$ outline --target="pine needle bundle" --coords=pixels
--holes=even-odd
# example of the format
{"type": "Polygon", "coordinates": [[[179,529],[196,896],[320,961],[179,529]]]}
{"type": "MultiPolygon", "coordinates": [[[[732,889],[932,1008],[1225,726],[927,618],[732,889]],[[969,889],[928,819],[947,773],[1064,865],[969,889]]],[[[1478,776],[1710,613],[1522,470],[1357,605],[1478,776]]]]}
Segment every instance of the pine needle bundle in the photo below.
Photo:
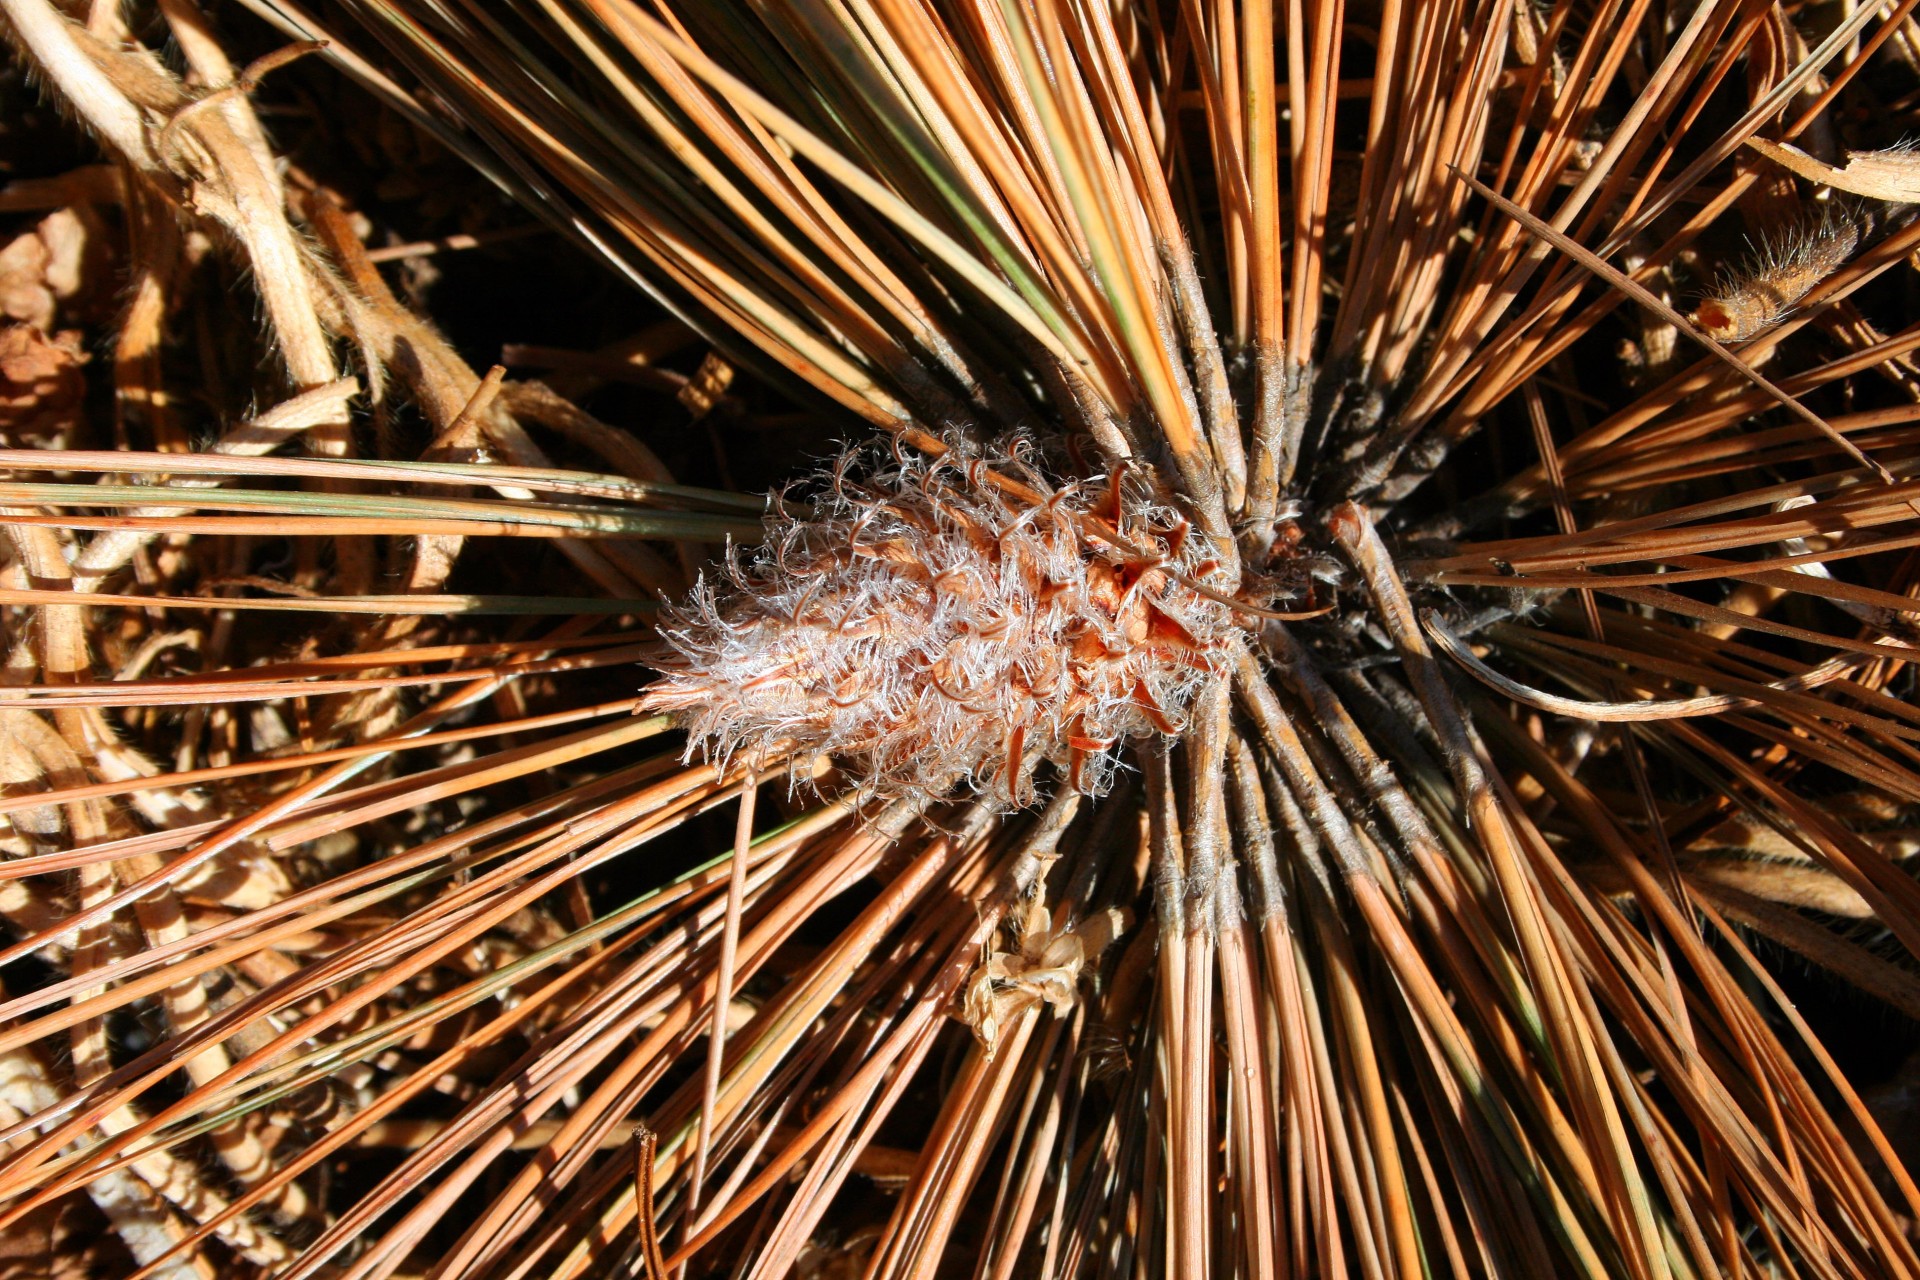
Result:
{"type": "Polygon", "coordinates": [[[7,669],[0,685],[0,1237],[32,1239],[63,1275],[413,1277],[1808,1277],[1920,1276],[1910,1105],[1859,1067],[1861,1039],[1907,1043],[1920,1013],[1915,548],[1920,542],[1920,325],[1914,322],[1920,39],[1909,0],[1885,6],[1258,0],[248,0],[226,7],[0,0],[20,60],[105,160],[0,193],[0,209],[52,211],[0,259],[0,529],[7,669]],[[263,124],[278,84],[389,123],[394,154],[448,156],[667,317],[545,381],[475,371],[431,322],[421,245],[378,247],[379,205],[263,124]],[[802,425],[773,495],[684,482],[676,436],[772,455],[773,419],[802,425]],[[120,246],[120,302],[86,311],[81,242],[120,246]],[[650,420],[609,421],[581,406],[612,378],[662,396],[650,420]],[[111,358],[86,363],[68,322],[111,332],[111,358]]]}

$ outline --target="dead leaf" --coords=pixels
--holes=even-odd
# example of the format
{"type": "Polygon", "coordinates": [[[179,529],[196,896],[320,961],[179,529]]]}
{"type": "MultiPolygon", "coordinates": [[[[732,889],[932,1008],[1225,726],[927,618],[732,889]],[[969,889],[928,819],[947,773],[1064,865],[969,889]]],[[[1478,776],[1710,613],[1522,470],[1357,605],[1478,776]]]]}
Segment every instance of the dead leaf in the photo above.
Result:
{"type": "Polygon", "coordinates": [[[1846,193],[1896,203],[1920,203],[1920,150],[1897,148],[1881,151],[1849,152],[1845,168],[1835,168],[1793,147],[1756,137],[1747,139],[1748,145],[1797,175],[1846,193]]]}
{"type": "Polygon", "coordinates": [[[47,216],[31,231],[17,237],[0,249],[0,313],[48,332],[53,329],[58,305],[80,292],[88,238],[84,223],[72,210],[60,209],[47,216]]]}
{"type": "Polygon", "coordinates": [[[0,329],[0,442],[9,447],[58,447],[68,442],[77,425],[86,388],[80,368],[85,358],[79,334],[70,330],[50,338],[33,324],[13,324],[0,329]]]}

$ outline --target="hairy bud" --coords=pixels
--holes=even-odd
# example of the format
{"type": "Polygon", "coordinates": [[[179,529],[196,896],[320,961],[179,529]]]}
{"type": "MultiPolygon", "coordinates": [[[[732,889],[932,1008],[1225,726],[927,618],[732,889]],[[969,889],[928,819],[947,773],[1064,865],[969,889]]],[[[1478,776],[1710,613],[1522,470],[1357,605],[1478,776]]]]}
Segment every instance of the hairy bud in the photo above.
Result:
{"type": "Polygon", "coordinates": [[[1863,210],[1847,206],[1830,206],[1817,218],[1789,226],[1764,241],[1759,253],[1742,270],[1725,275],[1690,318],[1719,342],[1745,341],[1786,317],[1805,296],[1845,264],[1872,228],[1872,221],[1863,210]]]}
{"type": "Polygon", "coordinates": [[[1143,482],[1112,478],[1053,486],[1020,456],[990,459],[997,473],[1014,477],[1040,500],[1021,502],[982,480],[981,465],[905,458],[870,449],[845,454],[827,475],[810,515],[794,515],[778,501],[762,549],[727,560],[728,592],[703,579],[659,629],[676,656],[641,700],[643,710],[672,712],[710,756],[790,757],[797,771],[822,754],[838,758],[870,798],[941,797],[965,786],[1011,808],[1032,802],[1034,769],[1045,760],[1060,766],[1075,789],[1098,793],[1110,781],[1114,748],[1131,737],[1179,732],[1196,693],[1223,672],[1233,609],[1193,588],[1216,568],[1177,510],[1153,498],[1143,482]],[[1093,533],[1118,533],[1124,550],[1093,533]]]}

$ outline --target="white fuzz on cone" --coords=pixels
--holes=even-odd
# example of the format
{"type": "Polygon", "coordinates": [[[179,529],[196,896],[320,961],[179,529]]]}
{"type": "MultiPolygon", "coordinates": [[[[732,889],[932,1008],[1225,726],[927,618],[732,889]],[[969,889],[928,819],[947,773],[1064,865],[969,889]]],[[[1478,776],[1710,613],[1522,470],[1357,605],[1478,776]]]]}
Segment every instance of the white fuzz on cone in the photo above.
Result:
{"type": "Polygon", "coordinates": [[[869,798],[941,797],[965,786],[1009,808],[1032,802],[1034,768],[1049,760],[1080,790],[1098,794],[1110,783],[1115,749],[1128,738],[1179,732],[1196,693],[1222,673],[1233,610],[1191,588],[1216,570],[1203,539],[1139,480],[1107,478],[1053,486],[1018,453],[972,465],[865,450],[848,453],[829,471],[810,515],[798,516],[776,501],[763,548],[727,559],[728,592],[702,578],[685,606],[670,611],[659,630],[676,655],[641,700],[644,711],[673,713],[710,757],[791,758],[797,773],[822,754],[838,759],[869,798]],[[982,465],[1040,495],[1039,502],[1021,501],[994,488],[982,465]],[[1093,535],[1117,532],[1129,551],[1093,535]]]}

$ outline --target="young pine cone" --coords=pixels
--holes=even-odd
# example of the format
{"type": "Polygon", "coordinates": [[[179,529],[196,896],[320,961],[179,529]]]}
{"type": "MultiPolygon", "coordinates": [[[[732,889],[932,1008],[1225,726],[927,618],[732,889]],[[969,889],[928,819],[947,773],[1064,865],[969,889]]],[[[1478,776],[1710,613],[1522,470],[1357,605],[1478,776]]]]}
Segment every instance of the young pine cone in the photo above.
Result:
{"type": "Polygon", "coordinates": [[[1216,569],[1203,540],[1141,480],[1106,478],[1054,487],[1019,455],[972,464],[867,451],[848,452],[831,469],[810,515],[798,516],[776,501],[763,548],[727,559],[730,593],[701,580],[688,603],[663,619],[660,632],[676,655],[642,697],[642,711],[675,713],[698,746],[722,761],[741,749],[756,759],[788,758],[797,773],[820,755],[837,756],[869,798],[942,797],[964,785],[1010,808],[1032,802],[1034,768],[1051,760],[1077,789],[1098,794],[1111,780],[1114,748],[1131,737],[1177,733],[1196,694],[1224,670],[1224,647],[1234,627],[1232,608],[1192,588],[1216,569]],[[983,465],[1039,496],[1035,502],[1004,493],[982,472],[983,465]]]}

